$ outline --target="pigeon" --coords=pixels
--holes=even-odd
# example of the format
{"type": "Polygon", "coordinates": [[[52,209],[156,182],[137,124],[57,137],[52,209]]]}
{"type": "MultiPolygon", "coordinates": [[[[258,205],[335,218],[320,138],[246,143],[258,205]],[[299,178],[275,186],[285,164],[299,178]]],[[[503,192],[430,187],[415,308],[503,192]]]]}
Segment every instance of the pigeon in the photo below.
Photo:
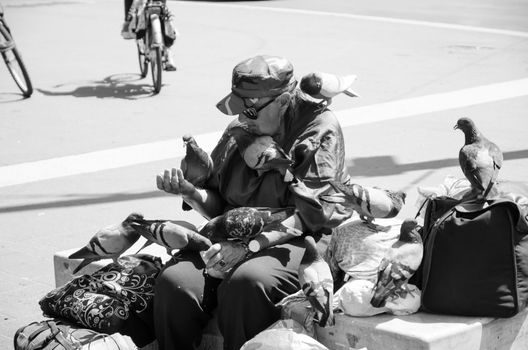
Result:
{"type": "Polygon", "coordinates": [[[485,199],[494,185],[497,181],[498,174],[503,162],[503,154],[497,145],[486,138],[477,128],[474,122],[469,118],[460,118],[454,128],[462,130],[465,136],[465,145],[460,149],[459,156],[459,164],[465,176],[471,184],[473,195],[480,196],[485,199]]]}
{"type": "Polygon", "coordinates": [[[228,240],[236,240],[241,241],[247,244],[252,239],[262,232],[266,228],[274,227],[295,213],[295,208],[240,207],[229,210],[223,214],[214,218],[207,223],[199,232],[203,236],[211,240],[211,242],[216,243],[228,240]]]}
{"type": "Polygon", "coordinates": [[[201,251],[208,249],[212,244],[207,238],[200,235],[196,227],[192,224],[185,221],[151,220],[146,220],[142,218],[132,220],[130,224],[139,234],[147,239],[147,241],[140,250],[154,243],[156,243],[166,248],[170,256],[173,249],[181,249],[201,251]]]}
{"type": "Polygon", "coordinates": [[[319,196],[321,201],[329,203],[338,203],[357,212],[362,220],[375,229],[380,229],[380,227],[372,224],[375,218],[393,218],[399,213],[405,203],[406,193],[401,191],[394,191],[383,189],[376,187],[368,187],[357,184],[347,184],[330,180],[330,183],[337,193],[333,194],[327,194],[319,196]]]}
{"type": "Polygon", "coordinates": [[[333,304],[333,280],[329,265],[324,260],[317,250],[316,244],[313,237],[307,235],[305,238],[306,249],[301,261],[298,272],[299,280],[302,289],[311,306],[315,312],[318,323],[321,327],[331,326],[334,325],[333,304]]]}
{"type": "Polygon", "coordinates": [[[300,82],[300,88],[305,93],[316,99],[320,99],[326,101],[330,104],[333,97],[341,93],[343,93],[351,97],[359,97],[359,95],[353,91],[350,87],[356,79],[357,75],[349,75],[340,77],[332,74],[317,72],[313,72],[303,76],[300,82]]]}
{"type": "MultiPolygon", "coordinates": [[[[185,179],[190,182],[195,186],[199,187],[203,187],[207,180],[211,177],[213,170],[213,162],[209,154],[199,147],[193,136],[187,134],[182,137],[184,145],[186,148],[186,155],[181,161],[180,168],[182,171],[185,179]]],[[[182,202],[182,209],[187,212],[193,208],[185,202],[182,202]]]]}
{"type": "Polygon", "coordinates": [[[136,213],[132,213],[121,223],[108,226],[101,229],[95,233],[86,246],[75,252],[70,255],[68,259],[84,259],[75,269],[73,272],[75,274],[92,262],[102,259],[112,258],[116,262],[118,257],[128,249],[138,240],[140,236],[130,224],[135,220],[144,218],[141,214],[136,213]]]}
{"type": "Polygon", "coordinates": [[[291,168],[293,161],[278,144],[274,141],[272,137],[266,135],[260,136],[252,134],[242,127],[236,127],[229,130],[230,135],[235,139],[239,151],[246,164],[251,168],[257,171],[259,175],[270,170],[275,170],[281,173],[285,182],[290,182],[294,180],[293,172],[291,168]]]}
{"type": "Polygon", "coordinates": [[[394,296],[405,297],[410,290],[407,287],[407,282],[416,271],[421,263],[423,255],[423,243],[419,231],[420,227],[415,219],[405,219],[401,226],[399,239],[391,247],[388,251],[386,257],[383,258],[378,269],[378,277],[377,282],[373,288],[374,293],[370,303],[375,307],[383,307],[388,298],[394,296]]]}

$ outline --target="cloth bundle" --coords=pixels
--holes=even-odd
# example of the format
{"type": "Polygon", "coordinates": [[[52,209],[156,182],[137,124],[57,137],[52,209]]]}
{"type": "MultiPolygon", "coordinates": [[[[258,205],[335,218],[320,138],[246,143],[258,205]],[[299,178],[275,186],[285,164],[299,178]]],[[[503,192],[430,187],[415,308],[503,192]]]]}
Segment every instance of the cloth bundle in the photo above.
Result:
{"type": "Polygon", "coordinates": [[[147,337],[144,332],[150,322],[143,322],[142,318],[151,318],[155,279],[162,268],[161,259],[147,254],[137,254],[120,257],[117,263],[112,263],[102,268],[91,275],[84,275],[76,278],[62,286],[47,293],[39,302],[41,308],[45,315],[66,320],[85,327],[98,331],[111,334],[117,332],[130,335],[137,344],[146,343],[149,339],[142,340],[143,337],[147,337]]]}

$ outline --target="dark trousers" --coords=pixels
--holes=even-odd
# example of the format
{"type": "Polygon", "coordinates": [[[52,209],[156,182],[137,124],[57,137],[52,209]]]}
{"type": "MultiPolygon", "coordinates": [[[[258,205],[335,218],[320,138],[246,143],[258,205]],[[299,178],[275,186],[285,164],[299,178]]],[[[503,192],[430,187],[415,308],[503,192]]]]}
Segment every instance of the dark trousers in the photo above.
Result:
{"type": "Polygon", "coordinates": [[[224,350],[238,350],[244,343],[269,326],[280,318],[280,309],[274,305],[285,297],[299,291],[298,268],[305,250],[304,239],[300,237],[283,244],[262,251],[235,267],[223,281],[203,274],[204,265],[200,256],[195,252],[183,252],[178,259],[170,263],[158,277],[155,288],[154,307],[154,321],[156,336],[161,350],[192,350],[194,346],[199,344],[202,331],[210,319],[212,311],[216,308],[218,325],[224,339],[224,350]]]}

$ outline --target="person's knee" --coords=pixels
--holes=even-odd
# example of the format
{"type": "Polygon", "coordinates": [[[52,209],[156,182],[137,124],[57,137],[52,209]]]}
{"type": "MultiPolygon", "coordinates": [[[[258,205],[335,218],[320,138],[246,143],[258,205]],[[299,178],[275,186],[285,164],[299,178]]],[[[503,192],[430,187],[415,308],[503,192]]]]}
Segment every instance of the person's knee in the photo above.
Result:
{"type": "Polygon", "coordinates": [[[154,290],[155,295],[154,300],[162,302],[166,300],[179,300],[183,299],[192,298],[191,293],[183,286],[185,285],[184,281],[181,281],[178,275],[167,270],[163,270],[158,276],[155,283],[154,290]]]}
{"type": "Polygon", "coordinates": [[[257,265],[249,264],[244,264],[236,269],[226,282],[221,284],[218,296],[220,304],[230,304],[229,300],[234,300],[241,304],[244,300],[253,301],[256,296],[261,296],[266,294],[266,291],[272,288],[274,284],[273,276],[266,270],[257,265]],[[227,303],[223,301],[228,301],[227,303]]]}

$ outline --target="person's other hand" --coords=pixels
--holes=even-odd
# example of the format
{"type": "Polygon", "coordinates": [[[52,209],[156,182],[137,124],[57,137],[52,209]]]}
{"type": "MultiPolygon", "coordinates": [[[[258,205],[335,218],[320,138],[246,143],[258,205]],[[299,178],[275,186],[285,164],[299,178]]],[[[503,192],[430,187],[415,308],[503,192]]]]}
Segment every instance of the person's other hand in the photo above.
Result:
{"type": "Polygon", "coordinates": [[[212,246],[202,255],[203,259],[206,264],[206,269],[211,276],[215,277],[214,272],[219,272],[224,274],[233,268],[238,263],[246,257],[247,252],[244,246],[236,242],[227,241],[223,242],[217,243],[212,246]]]}
{"type": "Polygon", "coordinates": [[[156,178],[157,188],[168,193],[185,196],[191,196],[196,190],[195,186],[184,178],[183,173],[181,169],[173,168],[170,170],[166,169],[163,174],[158,174],[156,178]]]}

